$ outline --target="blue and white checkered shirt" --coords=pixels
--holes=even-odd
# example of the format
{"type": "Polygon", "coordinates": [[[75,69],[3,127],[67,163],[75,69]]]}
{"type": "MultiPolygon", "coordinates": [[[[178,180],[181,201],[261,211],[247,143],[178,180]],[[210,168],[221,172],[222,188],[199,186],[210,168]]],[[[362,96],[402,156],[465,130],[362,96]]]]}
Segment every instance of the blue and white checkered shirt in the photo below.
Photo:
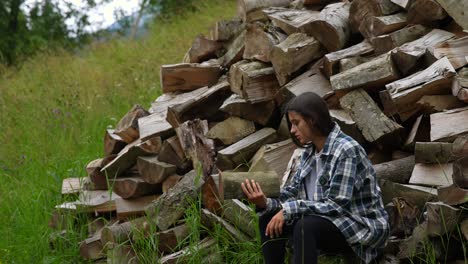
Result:
{"type": "Polygon", "coordinates": [[[335,224],[342,233],[351,247],[359,257],[367,263],[371,262],[377,255],[377,249],[385,246],[389,233],[388,215],[384,209],[380,188],[377,181],[375,171],[364,150],[355,140],[343,133],[336,123],[326,141],[320,157],[322,164],[322,169],[317,177],[315,194],[313,199],[307,199],[304,185],[305,179],[316,166],[315,151],[313,147],[305,149],[301,157],[301,165],[293,178],[291,184],[284,187],[278,199],[268,198],[266,212],[274,211],[283,208],[286,222],[290,224],[302,215],[317,215],[328,219],[335,224]]]}

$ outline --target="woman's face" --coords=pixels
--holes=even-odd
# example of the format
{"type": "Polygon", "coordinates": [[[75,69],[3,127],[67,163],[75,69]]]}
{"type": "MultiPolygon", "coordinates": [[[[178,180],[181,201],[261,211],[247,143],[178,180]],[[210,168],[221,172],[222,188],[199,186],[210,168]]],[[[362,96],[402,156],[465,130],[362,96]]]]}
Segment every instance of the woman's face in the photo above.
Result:
{"type": "Polygon", "coordinates": [[[312,131],[308,122],[304,119],[302,115],[294,111],[290,111],[289,113],[288,111],[288,116],[291,123],[291,132],[290,130],[291,135],[295,136],[298,141],[303,145],[312,141],[313,135],[312,131]]]}

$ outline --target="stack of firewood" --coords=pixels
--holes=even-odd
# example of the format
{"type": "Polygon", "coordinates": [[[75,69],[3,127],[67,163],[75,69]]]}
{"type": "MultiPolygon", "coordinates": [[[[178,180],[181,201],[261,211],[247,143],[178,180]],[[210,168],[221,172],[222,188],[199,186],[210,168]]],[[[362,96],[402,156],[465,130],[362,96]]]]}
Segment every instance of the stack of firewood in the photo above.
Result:
{"type": "MultiPolygon", "coordinates": [[[[79,200],[59,205],[50,225],[59,226],[64,211],[93,215],[89,238],[80,243],[80,252],[84,259],[137,263],[138,258],[130,242],[143,238],[156,237],[161,263],[173,263],[189,259],[193,251],[182,247],[180,242],[190,235],[191,229],[183,220],[188,209],[200,197],[203,207],[200,212],[203,225],[209,228],[219,224],[236,239],[243,241],[256,236],[252,210],[240,200],[244,197],[239,183],[247,178],[258,180],[267,196],[275,197],[297,169],[300,152],[290,139],[285,119],[281,117],[281,108],[292,98],[306,92],[316,92],[328,103],[332,117],[344,131],[363,145],[375,167],[391,222],[392,235],[385,252],[384,261],[398,264],[400,260],[427,254],[430,245],[438,261],[466,260],[466,245],[468,238],[468,219],[466,215],[468,192],[468,69],[468,10],[468,2],[452,0],[369,0],[339,1],[315,0],[292,1],[286,0],[238,0],[238,18],[217,22],[209,37],[197,36],[182,63],[161,66],[161,84],[163,95],[156,99],[148,110],[136,104],[118,123],[115,128],[107,130],[104,139],[104,157],[87,164],[88,177],[65,179],[62,194],[79,193],[79,200]]],[[[213,238],[201,237],[197,247],[206,253],[205,260],[211,263],[223,262],[213,238]]]]}

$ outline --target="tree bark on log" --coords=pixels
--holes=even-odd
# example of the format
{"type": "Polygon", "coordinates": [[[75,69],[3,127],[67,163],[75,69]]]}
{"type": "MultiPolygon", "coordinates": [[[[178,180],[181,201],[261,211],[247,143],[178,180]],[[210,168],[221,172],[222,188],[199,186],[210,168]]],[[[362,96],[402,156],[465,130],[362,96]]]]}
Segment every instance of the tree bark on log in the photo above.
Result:
{"type": "Polygon", "coordinates": [[[362,144],[366,141],[365,140],[361,132],[352,117],[344,110],[330,109],[330,115],[335,122],[337,122],[343,132],[350,136],[354,139],[361,144],[362,144]]]}
{"type": "Polygon", "coordinates": [[[135,198],[151,194],[161,193],[162,189],[161,188],[161,184],[155,184],[149,183],[140,177],[132,177],[130,178],[119,178],[112,181],[113,189],[114,192],[123,198],[127,199],[131,198],[135,198]]]}
{"type": "Polygon", "coordinates": [[[276,105],[274,101],[268,101],[256,103],[251,103],[246,100],[241,98],[238,94],[232,94],[229,98],[225,100],[220,108],[220,110],[230,115],[239,117],[244,119],[253,121],[263,126],[266,126],[272,120],[275,115],[276,111],[276,105]]]}
{"type": "Polygon", "coordinates": [[[259,22],[254,22],[256,23],[246,25],[245,47],[244,51],[243,58],[252,60],[255,59],[264,62],[270,62],[270,53],[274,46],[282,42],[288,36],[281,32],[278,28],[272,26],[268,26],[263,23],[259,22]]]}
{"type": "Polygon", "coordinates": [[[402,197],[406,200],[412,204],[416,205],[421,212],[425,207],[426,202],[433,201],[438,201],[436,189],[433,188],[421,187],[414,185],[405,185],[396,183],[386,180],[380,179],[379,183],[382,193],[383,203],[387,204],[392,201],[393,197],[402,197]]]}
{"type": "Polygon", "coordinates": [[[117,223],[113,225],[104,227],[101,233],[101,241],[103,245],[110,243],[115,243],[119,244],[132,239],[133,234],[137,229],[139,233],[142,232],[147,229],[148,229],[150,224],[150,220],[146,217],[141,217],[130,221],[124,222],[119,224],[117,223]]]}
{"type": "Polygon", "coordinates": [[[162,65],[160,71],[162,89],[164,93],[180,91],[185,92],[194,90],[206,86],[210,86],[216,84],[221,74],[221,68],[219,64],[209,61],[202,63],[186,63],[167,65],[162,65]]]}
{"type": "Polygon", "coordinates": [[[158,159],[163,162],[175,165],[176,167],[176,172],[181,175],[187,173],[192,167],[191,163],[187,160],[180,144],[180,142],[177,136],[174,136],[166,140],[165,140],[158,155],[158,159]]]}
{"type": "Polygon", "coordinates": [[[301,10],[293,9],[278,7],[273,7],[262,10],[266,16],[272,21],[274,25],[282,29],[286,34],[290,35],[294,33],[305,33],[310,35],[312,27],[312,22],[318,19],[320,12],[311,10],[301,10]]]}
{"type": "Polygon", "coordinates": [[[107,129],[104,138],[104,154],[107,156],[111,155],[116,154],[125,147],[126,143],[121,137],[114,133],[116,131],[113,129],[107,129]]]}
{"type": "Polygon", "coordinates": [[[121,137],[124,142],[129,143],[134,141],[139,138],[138,119],[148,115],[150,113],[138,105],[135,105],[118,123],[114,131],[115,134],[121,137]]]}
{"type": "Polygon", "coordinates": [[[262,146],[256,153],[252,158],[250,167],[248,172],[275,171],[279,177],[285,173],[287,164],[297,146],[293,143],[291,139],[289,139],[277,143],[269,144],[262,146]]]}
{"type": "Polygon", "coordinates": [[[456,96],[459,100],[465,103],[468,103],[468,68],[466,67],[458,71],[458,75],[454,80],[452,84],[452,95],[456,96]]]}
{"type": "Polygon", "coordinates": [[[381,35],[390,33],[401,29],[407,25],[407,17],[406,13],[400,12],[402,13],[398,13],[386,16],[372,17],[366,18],[364,22],[360,26],[359,30],[363,36],[367,39],[373,39],[373,38],[381,35]]]}
{"type": "Polygon", "coordinates": [[[256,236],[256,231],[257,227],[254,220],[255,212],[248,206],[243,203],[237,199],[229,199],[224,201],[223,208],[223,214],[222,216],[237,228],[252,238],[256,236]]]}
{"type": "Polygon", "coordinates": [[[408,42],[414,41],[423,36],[429,32],[429,28],[425,27],[421,25],[410,25],[399,30],[372,38],[371,42],[375,49],[375,54],[382,54],[387,52],[408,42]]]}
{"type": "Polygon", "coordinates": [[[415,163],[426,163],[441,164],[453,161],[455,157],[452,153],[452,143],[438,142],[417,142],[415,145],[415,163]]]}
{"type": "Polygon", "coordinates": [[[211,260],[206,260],[206,257],[209,257],[212,255],[209,255],[217,250],[216,244],[216,240],[209,237],[207,237],[197,243],[192,247],[188,248],[188,247],[181,250],[172,254],[166,255],[159,259],[160,264],[167,264],[188,263],[192,258],[193,252],[197,252],[197,254],[202,254],[205,258],[203,258],[201,263],[218,263],[216,262],[208,262],[211,260]]]}
{"type": "Polygon", "coordinates": [[[284,7],[290,5],[290,0],[238,0],[237,10],[238,16],[245,22],[250,22],[263,19],[265,17],[262,11],[263,8],[270,7],[284,7]]]}
{"type": "Polygon", "coordinates": [[[215,225],[219,225],[227,231],[235,240],[241,242],[250,241],[253,239],[246,235],[241,231],[237,228],[226,221],[222,218],[216,215],[205,209],[201,209],[201,221],[203,225],[210,229],[213,229],[215,225]]]}
{"type": "Polygon", "coordinates": [[[463,29],[468,30],[468,20],[466,19],[466,15],[468,12],[468,3],[464,1],[452,0],[436,0],[445,10],[463,29]]]}
{"type": "Polygon", "coordinates": [[[221,188],[224,199],[244,199],[245,195],[242,190],[241,185],[246,179],[253,180],[259,183],[264,193],[268,197],[278,197],[279,195],[281,182],[280,181],[281,176],[278,175],[275,171],[263,172],[231,172],[225,171],[220,174],[222,186],[221,188]]]}
{"type": "Polygon", "coordinates": [[[182,176],[176,175],[172,175],[168,177],[167,177],[162,184],[162,189],[163,193],[165,193],[167,192],[179,182],[182,178],[182,176]]]}
{"type": "Polygon", "coordinates": [[[342,59],[355,56],[368,54],[373,52],[374,48],[366,39],[364,41],[358,44],[349,47],[344,49],[329,53],[324,56],[323,65],[323,70],[322,70],[326,77],[330,78],[333,75],[339,72],[337,65],[337,63],[342,59]]]}
{"type": "Polygon", "coordinates": [[[429,202],[426,204],[427,214],[427,231],[429,235],[436,236],[441,236],[451,232],[456,228],[461,212],[461,210],[445,204],[442,202],[429,202]]]}
{"type": "Polygon", "coordinates": [[[220,58],[220,62],[221,60],[223,68],[228,68],[235,63],[241,60],[243,56],[245,48],[245,43],[246,31],[244,30],[228,44],[226,48],[227,50],[223,57],[220,58]]]}
{"type": "Polygon", "coordinates": [[[242,21],[238,18],[233,18],[235,19],[225,20],[221,20],[217,21],[213,30],[213,34],[212,39],[216,41],[227,41],[233,38],[242,30],[243,30],[243,25],[242,21]]]}
{"type": "Polygon", "coordinates": [[[466,156],[456,160],[454,163],[454,171],[452,179],[455,184],[462,188],[468,188],[468,156],[466,156]]]}
{"type": "Polygon", "coordinates": [[[444,19],[447,15],[444,9],[434,0],[413,0],[408,10],[408,23],[415,24],[434,25],[435,21],[444,19]]]}
{"type": "Polygon", "coordinates": [[[408,157],[404,158],[382,163],[373,166],[376,172],[376,174],[379,179],[383,179],[389,181],[402,184],[407,184],[410,178],[415,164],[415,159],[413,155],[408,157]]]}
{"type": "Polygon", "coordinates": [[[389,0],[370,1],[368,0],[354,0],[351,4],[350,10],[349,21],[351,28],[354,33],[358,32],[361,24],[365,19],[367,17],[388,15],[396,12],[401,8],[397,5],[396,5],[389,0]]]}

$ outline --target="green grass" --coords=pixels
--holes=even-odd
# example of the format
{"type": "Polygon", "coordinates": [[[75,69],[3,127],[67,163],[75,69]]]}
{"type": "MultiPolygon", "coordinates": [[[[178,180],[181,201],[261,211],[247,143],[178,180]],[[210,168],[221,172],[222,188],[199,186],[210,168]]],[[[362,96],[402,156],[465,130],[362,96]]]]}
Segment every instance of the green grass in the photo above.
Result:
{"type": "Polygon", "coordinates": [[[79,262],[77,242],[86,235],[82,230],[70,230],[71,234],[62,239],[58,239],[55,250],[49,250],[48,237],[51,232],[47,225],[54,206],[62,201],[60,190],[62,178],[85,176],[84,166],[90,161],[103,156],[103,138],[106,127],[113,126],[135,104],[140,104],[146,108],[160,94],[159,77],[159,65],[180,62],[195,36],[200,33],[208,34],[215,21],[236,16],[235,0],[203,0],[195,13],[189,13],[165,22],[159,22],[153,26],[148,37],[139,41],[121,40],[93,44],[76,55],[64,52],[39,55],[25,63],[20,70],[0,68],[0,224],[0,263],[56,263],[79,262]]]}

